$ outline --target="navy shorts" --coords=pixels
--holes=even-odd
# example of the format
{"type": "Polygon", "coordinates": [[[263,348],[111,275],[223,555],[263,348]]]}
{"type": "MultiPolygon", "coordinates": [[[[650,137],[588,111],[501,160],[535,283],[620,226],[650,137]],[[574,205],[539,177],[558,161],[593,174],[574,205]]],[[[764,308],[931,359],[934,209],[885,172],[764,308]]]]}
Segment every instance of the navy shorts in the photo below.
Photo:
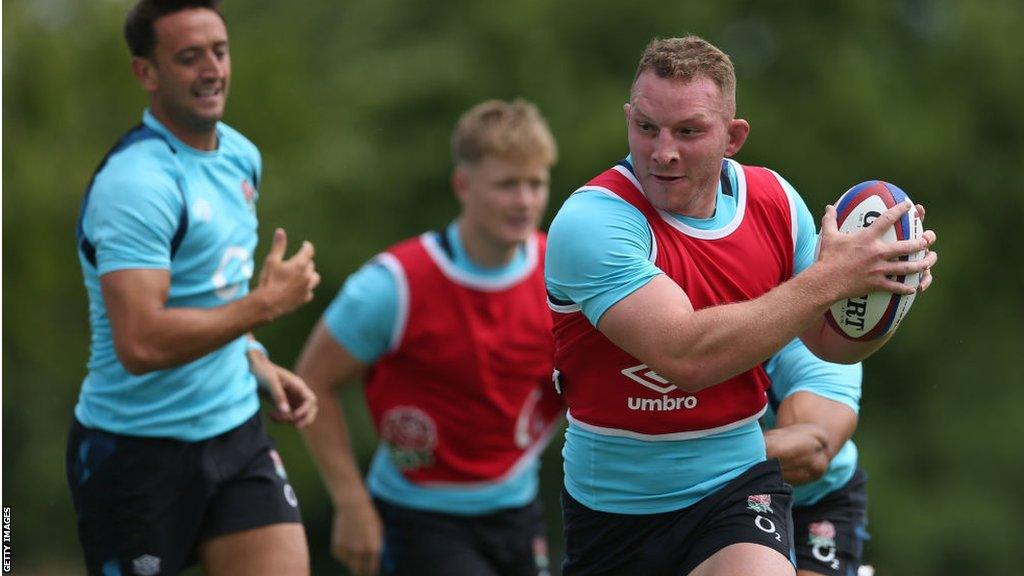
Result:
{"type": "Polygon", "coordinates": [[[866,474],[859,468],[844,486],[826,495],[821,501],[809,506],[794,507],[793,511],[795,548],[798,568],[830,576],[856,575],[862,561],[864,541],[869,538],[866,528],[867,516],[866,474]]]}
{"type": "Polygon", "coordinates": [[[549,576],[546,532],[541,505],[536,501],[526,506],[482,515],[455,515],[411,509],[376,499],[375,504],[384,524],[385,537],[381,563],[381,576],[549,576]]]}
{"type": "Polygon", "coordinates": [[[690,507],[665,513],[628,515],[594,511],[577,502],[564,489],[562,494],[566,544],[566,556],[563,566],[563,576],[600,575],[646,575],[684,576],[719,550],[736,543],[757,543],[776,550],[787,558],[792,558],[791,489],[782,479],[778,461],[773,459],[753,466],[721,489],[690,507]]]}
{"type": "Polygon", "coordinates": [[[257,414],[241,425],[216,437],[197,442],[127,436],[84,427],[76,420],[72,422],[67,444],[66,473],[77,518],[78,530],[89,575],[136,574],[143,576],[175,574],[197,561],[197,544],[209,538],[272,524],[301,522],[297,499],[278,455],[257,414]]]}

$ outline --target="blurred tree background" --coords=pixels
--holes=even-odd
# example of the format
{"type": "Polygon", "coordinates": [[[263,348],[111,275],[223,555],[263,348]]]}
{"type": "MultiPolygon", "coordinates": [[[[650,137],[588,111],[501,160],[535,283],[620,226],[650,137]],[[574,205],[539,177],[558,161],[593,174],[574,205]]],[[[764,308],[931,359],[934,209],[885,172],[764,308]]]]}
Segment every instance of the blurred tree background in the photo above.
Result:
{"type": "MultiPolygon", "coordinates": [[[[845,0],[829,2],[530,0],[503,3],[378,0],[225,2],[235,68],[226,121],[249,136],[263,151],[261,260],[274,225],[315,242],[323,283],[312,305],[258,332],[278,363],[292,364],[309,330],[349,272],[397,239],[446,224],[457,208],[449,189],[448,135],[459,113],[482,99],[524,97],[540,105],[559,141],[561,158],[553,173],[550,216],[572,190],[626,153],[622,108],[639,54],[651,37],[698,33],[732,54],[739,76],[739,112],[754,128],[739,160],[774,167],[795,185],[816,215],[853,183],[876,178],[892,181],[928,207],[927,224],[940,233],[936,286],[919,300],[894,341],[868,362],[858,443],[870,478],[871,539],[865,556],[881,575],[1013,574],[1024,564],[1019,490],[1024,480],[1019,411],[1024,401],[1018,358],[1024,350],[1024,257],[1013,229],[1024,219],[1024,197],[1018,172],[1024,167],[1024,41],[1024,4],[1014,0],[845,0]]],[[[146,99],[130,75],[120,27],[129,0],[21,0],[3,4],[3,504],[13,507],[15,574],[74,574],[82,571],[63,468],[64,439],[88,354],[87,306],[72,235],[82,191],[101,156],[126,129],[138,122],[146,99]]],[[[317,574],[344,573],[328,556],[331,506],[298,435],[287,427],[272,426],[303,506],[317,574]]],[[[561,548],[558,500],[561,473],[558,441],[545,455],[543,488],[556,562],[561,548]]],[[[343,393],[364,465],[375,443],[358,388],[343,393]]]]}

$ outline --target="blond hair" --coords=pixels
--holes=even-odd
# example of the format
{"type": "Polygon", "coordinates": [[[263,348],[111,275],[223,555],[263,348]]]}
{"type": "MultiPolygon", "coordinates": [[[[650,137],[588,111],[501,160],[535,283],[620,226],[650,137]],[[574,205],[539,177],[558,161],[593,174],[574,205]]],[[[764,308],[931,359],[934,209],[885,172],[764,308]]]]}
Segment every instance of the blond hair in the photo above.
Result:
{"type": "Polygon", "coordinates": [[[557,159],[557,148],[547,123],[535,105],[522,99],[516,99],[510,102],[499,100],[488,100],[473,107],[461,116],[454,130],[451,141],[452,156],[455,165],[476,164],[489,157],[528,162],[539,161],[549,166],[553,165],[557,159]]]}
{"type": "Polygon", "coordinates": [[[664,39],[656,38],[647,45],[640,59],[634,79],[634,87],[641,74],[649,70],[653,72],[660,78],[680,81],[686,84],[698,78],[707,78],[714,82],[721,92],[729,101],[734,112],[736,81],[735,70],[729,56],[706,40],[694,35],[689,35],[684,37],[664,39]]]}

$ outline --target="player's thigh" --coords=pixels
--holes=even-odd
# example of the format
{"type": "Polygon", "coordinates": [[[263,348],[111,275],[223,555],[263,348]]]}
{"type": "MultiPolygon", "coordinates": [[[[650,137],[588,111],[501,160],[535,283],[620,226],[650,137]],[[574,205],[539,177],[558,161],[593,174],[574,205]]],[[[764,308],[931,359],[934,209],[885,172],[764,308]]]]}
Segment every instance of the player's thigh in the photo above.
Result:
{"type": "Polygon", "coordinates": [[[472,518],[415,510],[376,499],[375,503],[381,515],[385,532],[380,571],[382,576],[497,576],[498,572],[481,547],[472,518]]]}
{"type": "Polygon", "coordinates": [[[866,497],[862,472],[858,474],[845,486],[811,506],[793,508],[795,554],[797,566],[802,573],[829,576],[844,576],[857,571],[862,561],[864,542],[869,536],[866,530],[866,497]]]}
{"type": "Polygon", "coordinates": [[[426,576],[499,576],[499,572],[487,558],[478,550],[458,541],[453,542],[431,537],[416,545],[402,550],[396,554],[386,550],[381,565],[381,576],[405,576],[409,575],[426,576]]]}
{"type": "MultiPolygon", "coordinates": [[[[792,499],[791,488],[785,484],[777,461],[771,460],[753,466],[711,497],[698,504],[695,511],[702,511],[700,527],[688,541],[675,538],[677,542],[689,542],[690,550],[678,564],[680,573],[685,574],[703,566],[706,570],[697,574],[733,574],[732,565],[745,566],[749,558],[772,560],[781,559],[788,569],[781,574],[795,575],[795,569],[790,562],[793,547],[791,507],[792,499]]],[[[767,570],[764,574],[778,574],[767,570]]],[[[740,567],[738,574],[744,573],[740,567]]]]}
{"type": "Polygon", "coordinates": [[[265,432],[257,416],[230,433],[212,440],[207,447],[205,458],[216,465],[212,467],[212,472],[218,479],[215,492],[209,501],[200,534],[200,542],[226,535],[278,524],[302,524],[298,501],[290,484],[282,461],[265,432]]]}
{"type": "Polygon", "coordinates": [[[491,558],[504,576],[537,576],[550,573],[550,560],[548,554],[547,531],[540,502],[533,502],[525,506],[503,510],[481,517],[476,521],[478,542],[485,548],[485,555],[491,558]]]}
{"type": "Polygon", "coordinates": [[[200,534],[199,557],[206,573],[214,576],[233,575],[304,575],[309,573],[309,552],[297,501],[281,460],[257,415],[229,433],[211,440],[206,447],[205,458],[215,464],[211,469],[220,477],[215,494],[209,500],[200,534]]]}
{"type": "Polygon", "coordinates": [[[308,576],[310,572],[308,548],[303,526],[298,522],[269,525],[215,537],[205,541],[200,546],[200,560],[204,573],[208,576],[308,576]]]}
{"type": "Polygon", "coordinates": [[[688,576],[748,576],[754,574],[761,576],[791,576],[795,575],[795,569],[790,560],[776,550],[762,545],[750,543],[740,543],[727,546],[712,555],[690,572],[688,576]]]}
{"type": "Polygon", "coordinates": [[[75,421],[69,434],[67,460],[67,476],[78,523],[78,530],[85,557],[87,574],[174,574],[194,561],[194,548],[206,503],[198,453],[195,445],[173,440],[129,437],[86,428],[75,421]]]}

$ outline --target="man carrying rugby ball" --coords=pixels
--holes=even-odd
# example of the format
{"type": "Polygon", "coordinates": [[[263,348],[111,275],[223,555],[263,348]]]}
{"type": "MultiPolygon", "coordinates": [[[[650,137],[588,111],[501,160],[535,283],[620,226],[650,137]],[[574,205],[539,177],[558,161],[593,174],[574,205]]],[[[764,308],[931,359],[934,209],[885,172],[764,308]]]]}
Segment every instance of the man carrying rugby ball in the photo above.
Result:
{"type": "Polygon", "coordinates": [[[815,230],[810,212],[794,189],[774,172],[731,161],[749,135],[750,124],[736,117],[735,74],[729,57],[703,39],[691,36],[651,42],[640,61],[625,111],[630,156],[584,185],[564,203],[550,227],[545,281],[555,318],[556,374],[568,407],[563,501],[566,541],[565,575],[596,574],[793,575],[788,525],[791,494],[776,461],[767,461],[758,419],[764,413],[769,380],[761,364],[797,336],[818,356],[830,361],[855,362],[875,352],[887,339],[853,343],[826,326],[823,317],[829,305],[843,298],[883,290],[906,295],[916,289],[889,278],[922,272],[920,291],[930,286],[934,252],[914,262],[894,260],[930,248],[936,234],[927,230],[921,239],[886,243],[882,234],[911,206],[907,202],[884,212],[869,228],[849,235],[838,232],[834,207],[828,207],[823,217],[819,259],[814,262],[815,230]]]}

